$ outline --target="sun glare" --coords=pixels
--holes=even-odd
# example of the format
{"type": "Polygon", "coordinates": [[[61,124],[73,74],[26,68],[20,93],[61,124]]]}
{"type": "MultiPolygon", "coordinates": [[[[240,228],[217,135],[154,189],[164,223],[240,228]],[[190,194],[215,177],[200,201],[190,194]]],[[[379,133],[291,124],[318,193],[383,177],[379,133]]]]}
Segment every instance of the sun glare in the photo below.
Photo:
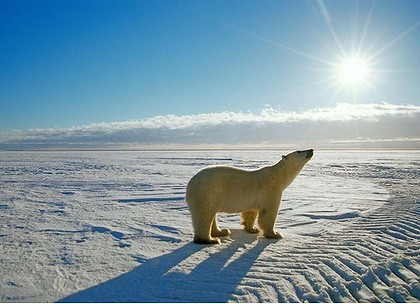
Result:
{"type": "Polygon", "coordinates": [[[354,86],[366,83],[371,73],[370,68],[368,62],[361,58],[355,57],[349,57],[342,60],[337,66],[336,76],[339,81],[342,85],[349,86],[354,86]]]}
{"type": "MultiPolygon", "coordinates": [[[[351,39],[352,44],[342,44],[341,38],[337,33],[332,21],[332,17],[323,0],[318,0],[316,3],[335,44],[335,48],[331,48],[329,44],[325,45],[333,52],[327,57],[322,57],[304,50],[297,49],[276,41],[255,35],[254,33],[237,30],[241,33],[260,40],[263,42],[305,58],[313,60],[325,65],[325,69],[328,73],[327,77],[321,78],[320,77],[291,91],[296,92],[319,86],[322,88],[317,96],[328,96],[332,100],[337,100],[339,95],[342,99],[351,97],[354,102],[358,101],[360,97],[374,94],[382,99],[385,99],[380,91],[376,88],[382,77],[387,70],[383,65],[385,59],[380,56],[413,31],[420,27],[420,20],[403,31],[398,35],[388,40],[384,39],[385,30],[378,33],[371,33],[370,25],[373,19],[375,8],[377,8],[376,1],[371,1],[370,9],[367,13],[364,23],[352,26],[351,39]],[[369,41],[368,36],[375,34],[376,38],[369,41]],[[382,46],[380,43],[382,39],[382,46]]],[[[412,72],[412,70],[395,70],[396,72],[405,71],[412,72]]],[[[386,29],[391,23],[385,26],[386,29]]]]}

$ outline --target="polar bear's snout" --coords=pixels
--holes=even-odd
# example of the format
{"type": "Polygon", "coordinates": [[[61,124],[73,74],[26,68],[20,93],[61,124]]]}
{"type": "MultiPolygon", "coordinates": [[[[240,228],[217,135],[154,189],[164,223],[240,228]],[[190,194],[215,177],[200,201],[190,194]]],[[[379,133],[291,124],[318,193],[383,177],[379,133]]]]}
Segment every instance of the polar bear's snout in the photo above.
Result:
{"type": "Polygon", "coordinates": [[[314,150],[312,149],[305,151],[306,153],[306,158],[312,158],[314,150]]]}
{"type": "Polygon", "coordinates": [[[304,153],[306,159],[307,158],[309,159],[312,158],[314,150],[312,149],[308,149],[310,150],[298,151],[298,153],[304,153]]]}

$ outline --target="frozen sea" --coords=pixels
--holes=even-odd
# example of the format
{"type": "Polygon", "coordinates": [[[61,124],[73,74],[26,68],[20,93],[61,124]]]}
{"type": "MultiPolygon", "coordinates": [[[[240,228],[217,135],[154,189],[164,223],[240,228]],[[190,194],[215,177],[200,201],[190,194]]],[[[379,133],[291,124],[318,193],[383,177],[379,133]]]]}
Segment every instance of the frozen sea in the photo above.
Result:
{"type": "Polygon", "coordinates": [[[276,227],[285,237],[280,240],[270,240],[246,233],[241,228],[239,215],[219,215],[219,226],[232,229],[232,235],[222,238],[222,245],[202,246],[191,243],[193,234],[190,216],[185,200],[186,183],[201,168],[213,165],[229,165],[251,170],[277,162],[288,151],[270,150],[216,151],[114,151],[0,152],[0,302],[306,302],[420,302],[420,151],[316,151],[314,156],[291,186],[284,193],[276,227]]]}

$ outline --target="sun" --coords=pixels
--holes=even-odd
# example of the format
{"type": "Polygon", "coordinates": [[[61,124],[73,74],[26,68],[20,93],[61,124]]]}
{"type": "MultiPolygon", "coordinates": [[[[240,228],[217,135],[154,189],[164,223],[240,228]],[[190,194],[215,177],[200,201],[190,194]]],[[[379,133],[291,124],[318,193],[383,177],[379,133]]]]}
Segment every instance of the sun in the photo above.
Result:
{"type": "Polygon", "coordinates": [[[339,82],[344,86],[348,86],[353,87],[365,84],[368,82],[371,75],[371,70],[370,65],[368,61],[360,57],[354,56],[350,56],[352,57],[347,57],[342,59],[336,66],[336,77],[339,82]]]}

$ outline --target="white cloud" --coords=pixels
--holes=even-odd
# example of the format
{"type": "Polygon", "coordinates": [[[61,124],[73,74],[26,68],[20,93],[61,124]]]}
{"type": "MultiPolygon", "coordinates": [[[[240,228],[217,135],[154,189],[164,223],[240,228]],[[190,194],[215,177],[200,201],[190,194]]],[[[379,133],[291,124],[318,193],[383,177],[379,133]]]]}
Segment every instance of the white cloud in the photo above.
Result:
{"type": "Polygon", "coordinates": [[[31,145],[54,144],[115,142],[116,143],[199,143],[254,142],[305,140],[305,136],[310,140],[351,140],[355,138],[368,137],[391,139],[396,138],[419,138],[419,127],[420,107],[413,105],[397,105],[385,103],[379,104],[357,104],[339,103],[332,107],[316,108],[299,112],[284,112],[269,106],[262,108],[259,113],[247,112],[226,112],[179,116],[170,114],[131,121],[106,123],[94,123],[89,125],[58,129],[40,129],[20,130],[0,133],[0,142],[3,146],[24,144],[31,145]]]}

